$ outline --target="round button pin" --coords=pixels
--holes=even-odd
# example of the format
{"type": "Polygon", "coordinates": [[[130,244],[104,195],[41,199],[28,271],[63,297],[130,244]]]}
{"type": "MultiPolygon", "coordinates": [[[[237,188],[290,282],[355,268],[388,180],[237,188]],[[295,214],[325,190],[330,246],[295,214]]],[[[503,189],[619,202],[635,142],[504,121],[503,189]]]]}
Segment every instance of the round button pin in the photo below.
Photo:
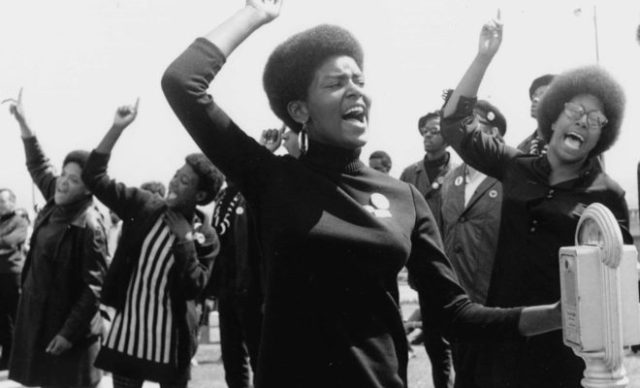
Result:
{"type": "Polygon", "coordinates": [[[378,209],[384,210],[388,210],[390,206],[390,203],[388,199],[383,195],[379,193],[373,193],[371,196],[370,201],[373,206],[378,209]]]}

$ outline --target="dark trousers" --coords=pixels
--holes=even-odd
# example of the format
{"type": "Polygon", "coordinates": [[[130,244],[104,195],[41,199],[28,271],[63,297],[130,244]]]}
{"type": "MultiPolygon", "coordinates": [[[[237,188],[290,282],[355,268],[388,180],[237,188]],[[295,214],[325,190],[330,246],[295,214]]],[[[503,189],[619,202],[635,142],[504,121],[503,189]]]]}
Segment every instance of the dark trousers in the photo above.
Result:
{"type": "Polygon", "coordinates": [[[259,347],[261,318],[260,307],[257,302],[250,302],[236,296],[220,296],[218,304],[221,350],[226,382],[229,388],[251,388],[250,367],[255,371],[259,347]]]}
{"type": "MultiPolygon", "coordinates": [[[[143,386],[144,380],[134,379],[120,375],[115,374],[112,376],[113,386],[115,388],[140,388],[143,386]]],[[[161,388],[187,388],[187,381],[179,383],[161,383],[159,384],[161,388]]]]}
{"type": "Polygon", "coordinates": [[[422,328],[423,332],[423,340],[426,351],[431,363],[434,388],[453,388],[454,384],[453,367],[452,369],[453,362],[450,344],[436,324],[432,323],[428,316],[429,310],[423,307],[422,301],[419,302],[420,306],[423,324],[422,328]]]}
{"type": "Polygon", "coordinates": [[[0,369],[6,369],[9,363],[9,359],[11,352],[11,346],[13,339],[14,327],[20,291],[20,274],[8,273],[0,273],[0,346],[2,346],[2,355],[0,359],[0,369]]]}

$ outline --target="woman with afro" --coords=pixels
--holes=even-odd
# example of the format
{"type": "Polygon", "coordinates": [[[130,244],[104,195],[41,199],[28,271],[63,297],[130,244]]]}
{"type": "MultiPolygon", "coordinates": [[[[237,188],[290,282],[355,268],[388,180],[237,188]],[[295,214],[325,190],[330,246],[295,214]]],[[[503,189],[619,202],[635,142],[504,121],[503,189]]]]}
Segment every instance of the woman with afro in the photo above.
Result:
{"type": "MultiPolygon", "coordinates": [[[[558,251],[561,246],[573,246],[578,219],[589,204],[599,202],[608,207],[618,220],[626,243],[632,243],[628,228],[628,213],[623,190],[602,169],[597,157],[613,145],[619,133],[625,102],[624,94],[619,84],[601,68],[593,66],[573,69],[555,77],[537,108],[538,127],[548,145],[547,155],[526,155],[516,149],[498,142],[474,130],[476,125],[471,118],[478,88],[486,71],[502,40],[502,25],[498,20],[484,25],[481,32],[478,53],[457,87],[444,106],[442,130],[444,136],[466,163],[502,182],[504,194],[500,234],[486,305],[503,307],[536,305],[550,303],[560,298],[560,288],[558,251]]],[[[519,338],[481,350],[469,368],[475,368],[475,381],[467,387],[578,387],[583,374],[585,364],[563,342],[561,332],[557,331],[527,339],[519,338]]]]}
{"type": "Polygon", "coordinates": [[[278,17],[282,0],[248,0],[244,7],[204,37],[198,39],[166,69],[162,82],[164,93],[179,119],[203,151],[239,188],[253,208],[264,258],[265,305],[255,385],[261,387],[406,387],[408,349],[398,303],[397,273],[407,264],[417,289],[430,311],[424,315],[466,337],[491,339],[539,333],[560,327],[560,314],[556,304],[532,308],[490,309],[471,303],[457,282],[443,250],[437,227],[425,201],[415,188],[365,166],[358,158],[366,138],[371,100],[364,85],[362,47],[348,31],[335,26],[323,25],[295,34],[274,49],[265,66],[263,82],[273,112],[299,135],[303,153],[298,160],[290,156],[276,156],[245,134],[207,94],[208,86],[235,48],[258,28],[278,17]]]}

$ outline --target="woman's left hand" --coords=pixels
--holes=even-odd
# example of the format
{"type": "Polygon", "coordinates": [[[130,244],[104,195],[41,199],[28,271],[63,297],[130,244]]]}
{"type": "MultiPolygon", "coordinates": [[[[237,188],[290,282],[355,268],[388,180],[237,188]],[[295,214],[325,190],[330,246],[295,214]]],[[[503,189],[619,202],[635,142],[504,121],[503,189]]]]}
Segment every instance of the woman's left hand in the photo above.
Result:
{"type": "Polygon", "coordinates": [[[167,210],[165,214],[165,220],[170,229],[179,241],[192,240],[192,236],[188,237],[192,234],[192,230],[191,226],[184,216],[181,214],[172,210],[167,210]]]}
{"type": "Polygon", "coordinates": [[[46,348],[46,352],[55,355],[59,355],[63,353],[72,347],[72,344],[67,339],[60,335],[56,335],[51,341],[46,348]]]}

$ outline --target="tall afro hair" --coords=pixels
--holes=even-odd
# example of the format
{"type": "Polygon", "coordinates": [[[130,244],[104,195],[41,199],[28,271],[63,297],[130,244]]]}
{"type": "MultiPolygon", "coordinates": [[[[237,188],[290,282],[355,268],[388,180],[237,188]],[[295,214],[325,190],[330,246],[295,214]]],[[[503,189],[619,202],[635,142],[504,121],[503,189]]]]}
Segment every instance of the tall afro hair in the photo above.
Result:
{"type": "Polygon", "coordinates": [[[552,134],[551,126],[558,118],[564,109],[564,104],[576,96],[586,94],[596,97],[603,105],[604,114],[607,118],[607,123],[602,129],[599,140],[589,156],[598,155],[610,148],[615,142],[619,134],[624,112],[626,100],[624,92],[620,84],[603,68],[594,65],[573,69],[556,76],[549,86],[538,106],[537,111],[538,127],[544,139],[548,144],[552,134]]]}
{"type": "Polygon", "coordinates": [[[263,75],[263,86],[269,101],[272,110],[291,130],[297,133],[301,130],[302,125],[291,118],[287,109],[289,103],[298,100],[302,101],[306,100],[309,87],[313,79],[315,72],[328,58],[345,55],[353,58],[360,68],[363,69],[363,51],[361,45],[350,32],[341,27],[323,24],[295,34],[276,47],[267,60],[263,75]]]}

